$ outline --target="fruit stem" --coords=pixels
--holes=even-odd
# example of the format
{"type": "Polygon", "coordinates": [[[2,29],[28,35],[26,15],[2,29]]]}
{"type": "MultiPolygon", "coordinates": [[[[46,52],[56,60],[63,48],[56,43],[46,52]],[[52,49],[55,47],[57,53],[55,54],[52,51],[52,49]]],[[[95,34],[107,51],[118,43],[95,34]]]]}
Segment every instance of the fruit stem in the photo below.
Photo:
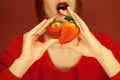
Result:
{"type": "Polygon", "coordinates": [[[65,16],[65,18],[64,19],[75,24],[76,25],[75,21],[74,20],[71,16],[65,16]]]}
{"type": "Polygon", "coordinates": [[[74,19],[70,16],[65,16],[65,18],[63,19],[70,21],[74,21],[74,19]]]}

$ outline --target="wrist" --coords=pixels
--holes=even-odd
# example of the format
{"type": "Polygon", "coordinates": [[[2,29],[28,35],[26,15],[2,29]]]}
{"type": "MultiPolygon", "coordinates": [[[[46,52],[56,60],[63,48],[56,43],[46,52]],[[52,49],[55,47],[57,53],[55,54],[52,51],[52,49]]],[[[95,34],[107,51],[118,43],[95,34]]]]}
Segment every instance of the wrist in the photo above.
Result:
{"type": "Polygon", "coordinates": [[[112,56],[113,56],[112,51],[103,46],[103,48],[102,46],[98,53],[99,54],[95,55],[95,58],[99,61],[107,57],[112,56]]]}
{"type": "Polygon", "coordinates": [[[18,58],[17,57],[18,60],[27,64],[33,64],[36,60],[31,57],[26,57],[22,55],[18,58]]]}
{"type": "Polygon", "coordinates": [[[31,59],[21,58],[19,58],[15,59],[19,62],[23,63],[24,64],[32,65],[35,61],[31,59]]]}
{"type": "Polygon", "coordinates": [[[24,60],[20,58],[19,58],[15,59],[15,60],[11,66],[9,68],[10,72],[14,75],[19,78],[23,78],[22,77],[27,71],[31,66],[31,65],[34,63],[29,61],[31,60],[25,60],[24,58],[24,60]]]}
{"type": "Polygon", "coordinates": [[[101,54],[98,56],[96,56],[97,61],[99,62],[104,69],[108,75],[109,77],[113,76],[120,71],[120,64],[119,63],[114,56],[111,50],[110,50],[106,48],[105,47],[102,51],[101,49],[101,54]]]}

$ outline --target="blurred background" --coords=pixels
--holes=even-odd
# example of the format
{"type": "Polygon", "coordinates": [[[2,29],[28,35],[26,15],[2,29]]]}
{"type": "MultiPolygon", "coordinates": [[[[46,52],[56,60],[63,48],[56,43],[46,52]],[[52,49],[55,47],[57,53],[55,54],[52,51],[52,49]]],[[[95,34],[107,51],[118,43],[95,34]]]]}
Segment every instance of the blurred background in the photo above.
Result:
{"type": "MultiPolygon", "coordinates": [[[[36,15],[35,4],[35,0],[0,0],[0,52],[2,52],[7,46],[14,37],[14,36],[23,34],[28,31],[33,27],[38,24],[37,16],[36,15]]],[[[120,43],[120,35],[119,37],[120,31],[120,0],[83,0],[83,7],[81,15],[82,18],[86,23],[89,27],[92,32],[96,32],[98,33],[102,32],[106,32],[112,39],[118,43],[120,43]]]]}

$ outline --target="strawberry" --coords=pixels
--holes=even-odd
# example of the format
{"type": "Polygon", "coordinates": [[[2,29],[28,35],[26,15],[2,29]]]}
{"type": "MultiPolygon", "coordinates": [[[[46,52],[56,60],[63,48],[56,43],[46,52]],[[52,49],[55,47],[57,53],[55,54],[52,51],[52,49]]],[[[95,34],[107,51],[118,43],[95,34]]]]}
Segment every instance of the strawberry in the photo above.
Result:
{"type": "Polygon", "coordinates": [[[60,36],[62,27],[62,25],[61,27],[62,23],[63,22],[59,21],[56,20],[52,22],[47,28],[47,33],[53,38],[58,38],[60,36]]]}
{"type": "Polygon", "coordinates": [[[62,44],[69,42],[76,38],[79,34],[79,28],[75,23],[75,21],[71,18],[73,17],[67,16],[64,18],[69,21],[63,23],[62,30],[59,38],[59,42],[62,44]]]}
{"type": "Polygon", "coordinates": [[[80,31],[78,26],[76,24],[72,17],[68,16],[65,17],[65,18],[67,21],[63,23],[63,22],[60,21],[56,21],[56,20],[51,23],[47,28],[47,33],[53,38],[58,38],[60,43],[62,44],[72,41],[74,39],[79,35],[79,31],[80,31]]]}

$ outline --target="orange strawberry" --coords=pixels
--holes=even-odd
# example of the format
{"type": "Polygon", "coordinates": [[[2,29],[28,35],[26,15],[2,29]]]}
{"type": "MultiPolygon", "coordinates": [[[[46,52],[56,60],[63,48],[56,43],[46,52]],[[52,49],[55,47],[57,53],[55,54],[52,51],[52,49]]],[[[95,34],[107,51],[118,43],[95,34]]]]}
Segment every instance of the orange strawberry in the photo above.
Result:
{"type": "Polygon", "coordinates": [[[62,30],[59,38],[59,42],[62,44],[66,43],[73,40],[75,38],[79,35],[79,28],[75,23],[73,19],[71,17],[67,16],[65,19],[69,20],[68,21],[63,23],[62,30]]]}
{"type": "Polygon", "coordinates": [[[47,32],[50,36],[54,38],[58,38],[60,36],[62,27],[61,24],[62,26],[62,22],[60,21],[53,21],[47,28],[47,32]]]}

